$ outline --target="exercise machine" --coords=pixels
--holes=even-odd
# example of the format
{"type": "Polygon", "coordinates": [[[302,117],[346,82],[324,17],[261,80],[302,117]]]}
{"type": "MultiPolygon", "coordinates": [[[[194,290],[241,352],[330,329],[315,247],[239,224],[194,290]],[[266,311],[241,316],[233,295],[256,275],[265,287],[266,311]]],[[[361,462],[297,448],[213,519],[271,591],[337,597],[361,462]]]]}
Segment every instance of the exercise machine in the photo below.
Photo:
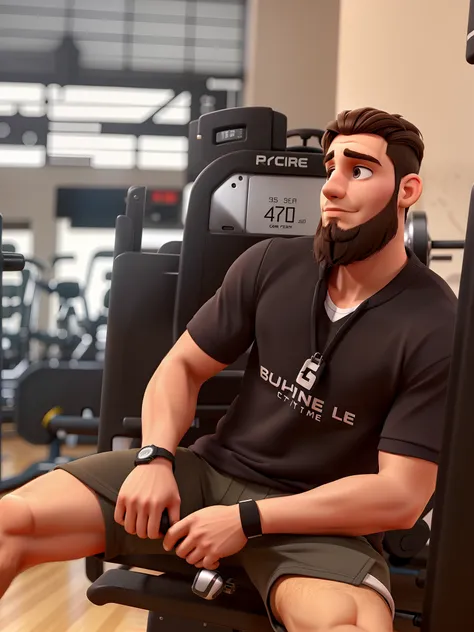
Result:
{"type": "MultiPolygon", "coordinates": [[[[131,439],[140,437],[142,394],[156,367],[200,307],[218,289],[229,266],[247,248],[270,235],[314,235],[318,218],[313,206],[326,179],[321,151],[287,150],[286,118],[268,108],[236,108],[207,114],[191,124],[190,152],[196,173],[191,191],[181,247],[164,248],[158,253],[141,252],[144,189],[136,186],[129,191],[125,214],[117,219],[99,431],[99,452],[130,445],[131,439]]],[[[94,604],[117,603],[149,610],[148,632],[160,630],[180,632],[206,627],[211,632],[224,629],[257,631],[271,630],[268,618],[260,597],[244,572],[229,558],[221,561],[219,574],[212,578],[223,590],[211,592],[206,589],[206,577],[178,557],[169,555],[121,556],[112,561],[121,566],[103,573],[102,560],[95,558],[87,560],[87,575],[92,582],[87,595],[94,604]],[[128,570],[132,566],[165,572],[158,577],[128,570]]],[[[213,432],[216,422],[225,412],[239,391],[243,372],[237,365],[229,367],[204,384],[199,394],[195,420],[180,445],[188,445],[203,433],[213,432]]],[[[399,533],[401,544],[391,541],[392,552],[405,556],[410,533],[399,533]]],[[[424,533],[419,543],[420,550],[425,545],[429,532],[422,526],[424,533]]],[[[398,614],[413,618],[418,614],[399,610],[398,614]]]]}
{"type": "MultiPolygon", "coordinates": [[[[3,272],[18,272],[22,271],[25,265],[25,259],[22,254],[14,252],[0,250],[0,296],[3,296],[3,272]]],[[[2,412],[0,408],[0,481],[1,477],[2,462],[1,458],[2,432],[2,412]]],[[[1,384],[2,380],[1,377],[3,365],[3,348],[0,343],[0,392],[2,391],[1,384]]],[[[0,213],[0,248],[2,244],[3,232],[3,217],[0,213]]],[[[0,318],[0,342],[2,338],[3,326],[3,309],[0,318]]]]}
{"type": "Polygon", "coordinates": [[[61,448],[66,443],[71,442],[71,437],[79,435],[84,436],[83,441],[93,445],[97,445],[98,419],[102,382],[102,364],[95,362],[36,362],[28,367],[18,380],[15,391],[15,405],[13,411],[13,420],[18,436],[32,445],[44,445],[48,450],[43,459],[33,463],[22,472],[12,477],[0,479],[0,493],[9,492],[45,473],[50,471],[58,464],[72,460],[72,457],[66,457],[61,454],[61,448]],[[79,432],[75,431],[79,425],[79,432]]]}
{"type": "MultiPolygon", "coordinates": [[[[472,422],[471,397],[474,378],[474,331],[472,323],[474,307],[474,186],[471,193],[459,292],[458,308],[446,409],[446,422],[433,517],[429,559],[427,570],[425,600],[423,609],[422,632],[445,632],[449,630],[467,630],[472,628],[474,619],[474,601],[471,596],[474,583],[474,549],[469,545],[474,517],[474,505],[472,501],[472,492],[474,485],[474,469],[472,465],[472,447],[474,443],[474,426],[472,422]]],[[[466,58],[469,64],[474,64],[474,0],[471,0],[468,21],[466,58]]]]}
{"type": "Polygon", "coordinates": [[[405,225],[405,243],[407,247],[411,249],[421,262],[428,266],[431,261],[449,261],[453,259],[451,255],[432,254],[432,250],[455,250],[464,249],[465,244],[464,240],[431,240],[428,228],[428,223],[427,214],[422,211],[412,211],[408,213],[405,225]]]}

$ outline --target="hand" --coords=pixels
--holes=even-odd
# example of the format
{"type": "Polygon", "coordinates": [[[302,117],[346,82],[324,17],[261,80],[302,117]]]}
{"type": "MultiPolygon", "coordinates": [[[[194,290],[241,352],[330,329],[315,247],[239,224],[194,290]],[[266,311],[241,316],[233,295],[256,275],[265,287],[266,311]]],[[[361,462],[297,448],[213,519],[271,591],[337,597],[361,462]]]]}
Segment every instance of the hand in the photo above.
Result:
{"type": "Polygon", "coordinates": [[[172,549],[180,539],[181,540],[176,549],[176,554],[198,568],[205,568],[214,571],[219,565],[219,559],[236,554],[246,545],[247,539],[242,529],[239,508],[237,504],[230,506],[212,506],[197,511],[183,519],[170,528],[163,541],[163,548],[168,551],[172,549]]]}
{"type": "Polygon", "coordinates": [[[172,469],[172,464],[164,459],[157,459],[148,464],[136,466],[126,478],[120,489],[114,515],[115,521],[124,527],[126,532],[141,538],[159,539],[165,535],[160,533],[160,522],[164,508],[168,509],[170,525],[179,521],[181,500],[177,484],[172,469]]]}

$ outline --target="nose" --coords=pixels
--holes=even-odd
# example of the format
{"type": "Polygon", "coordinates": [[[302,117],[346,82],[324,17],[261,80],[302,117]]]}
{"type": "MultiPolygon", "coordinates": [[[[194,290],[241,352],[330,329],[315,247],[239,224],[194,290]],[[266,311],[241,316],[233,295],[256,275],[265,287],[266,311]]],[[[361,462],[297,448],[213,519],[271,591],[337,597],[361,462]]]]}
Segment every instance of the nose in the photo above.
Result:
{"type": "Polygon", "coordinates": [[[329,200],[341,199],[345,196],[346,192],[346,183],[344,178],[342,174],[336,170],[334,170],[331,175],[331,176],[322,187],[322,194],[329,200]]]}

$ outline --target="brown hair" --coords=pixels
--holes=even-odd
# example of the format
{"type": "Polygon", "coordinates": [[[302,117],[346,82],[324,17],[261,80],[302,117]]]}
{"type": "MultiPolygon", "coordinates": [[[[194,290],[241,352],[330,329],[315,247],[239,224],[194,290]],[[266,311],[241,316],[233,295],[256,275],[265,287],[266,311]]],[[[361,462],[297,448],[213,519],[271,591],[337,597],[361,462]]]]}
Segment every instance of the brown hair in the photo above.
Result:
{"type": "Polygon", "coordinates": [[[337,135],[374,134],[383,137],[388,143],[387,154],[393,162],[398,180],[410,173],[419,173],[420,168],[424,153],[424,145],[421,133],[416,126],[397,114],[390,114],[384,111],[368,107],[351,110],[346,110],[339,113],[334,121],[330,122],[322,138],[322,148],[326,155],[330,145],[337,135]]]}

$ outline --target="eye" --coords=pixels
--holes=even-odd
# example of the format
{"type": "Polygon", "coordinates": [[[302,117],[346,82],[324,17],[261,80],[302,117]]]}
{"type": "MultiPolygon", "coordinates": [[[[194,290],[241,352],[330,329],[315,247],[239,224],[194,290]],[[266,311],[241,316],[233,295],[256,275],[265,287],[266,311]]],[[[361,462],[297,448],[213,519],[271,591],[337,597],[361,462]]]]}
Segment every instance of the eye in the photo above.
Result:
{"type": "Polygon", "coordinates": [[[366,167],[360,166],[354,167],[353,174],[353,175],[355,179],[361,179],[361,180],[370,178],[373,174],[372,170],[366,167]]]}
{"type": "Polygon", "coordinates": [[[329,180],[331,176],[335,169],[333,168],[329,168],[326,174],[327,181],[328,180],[329,180]]]}

